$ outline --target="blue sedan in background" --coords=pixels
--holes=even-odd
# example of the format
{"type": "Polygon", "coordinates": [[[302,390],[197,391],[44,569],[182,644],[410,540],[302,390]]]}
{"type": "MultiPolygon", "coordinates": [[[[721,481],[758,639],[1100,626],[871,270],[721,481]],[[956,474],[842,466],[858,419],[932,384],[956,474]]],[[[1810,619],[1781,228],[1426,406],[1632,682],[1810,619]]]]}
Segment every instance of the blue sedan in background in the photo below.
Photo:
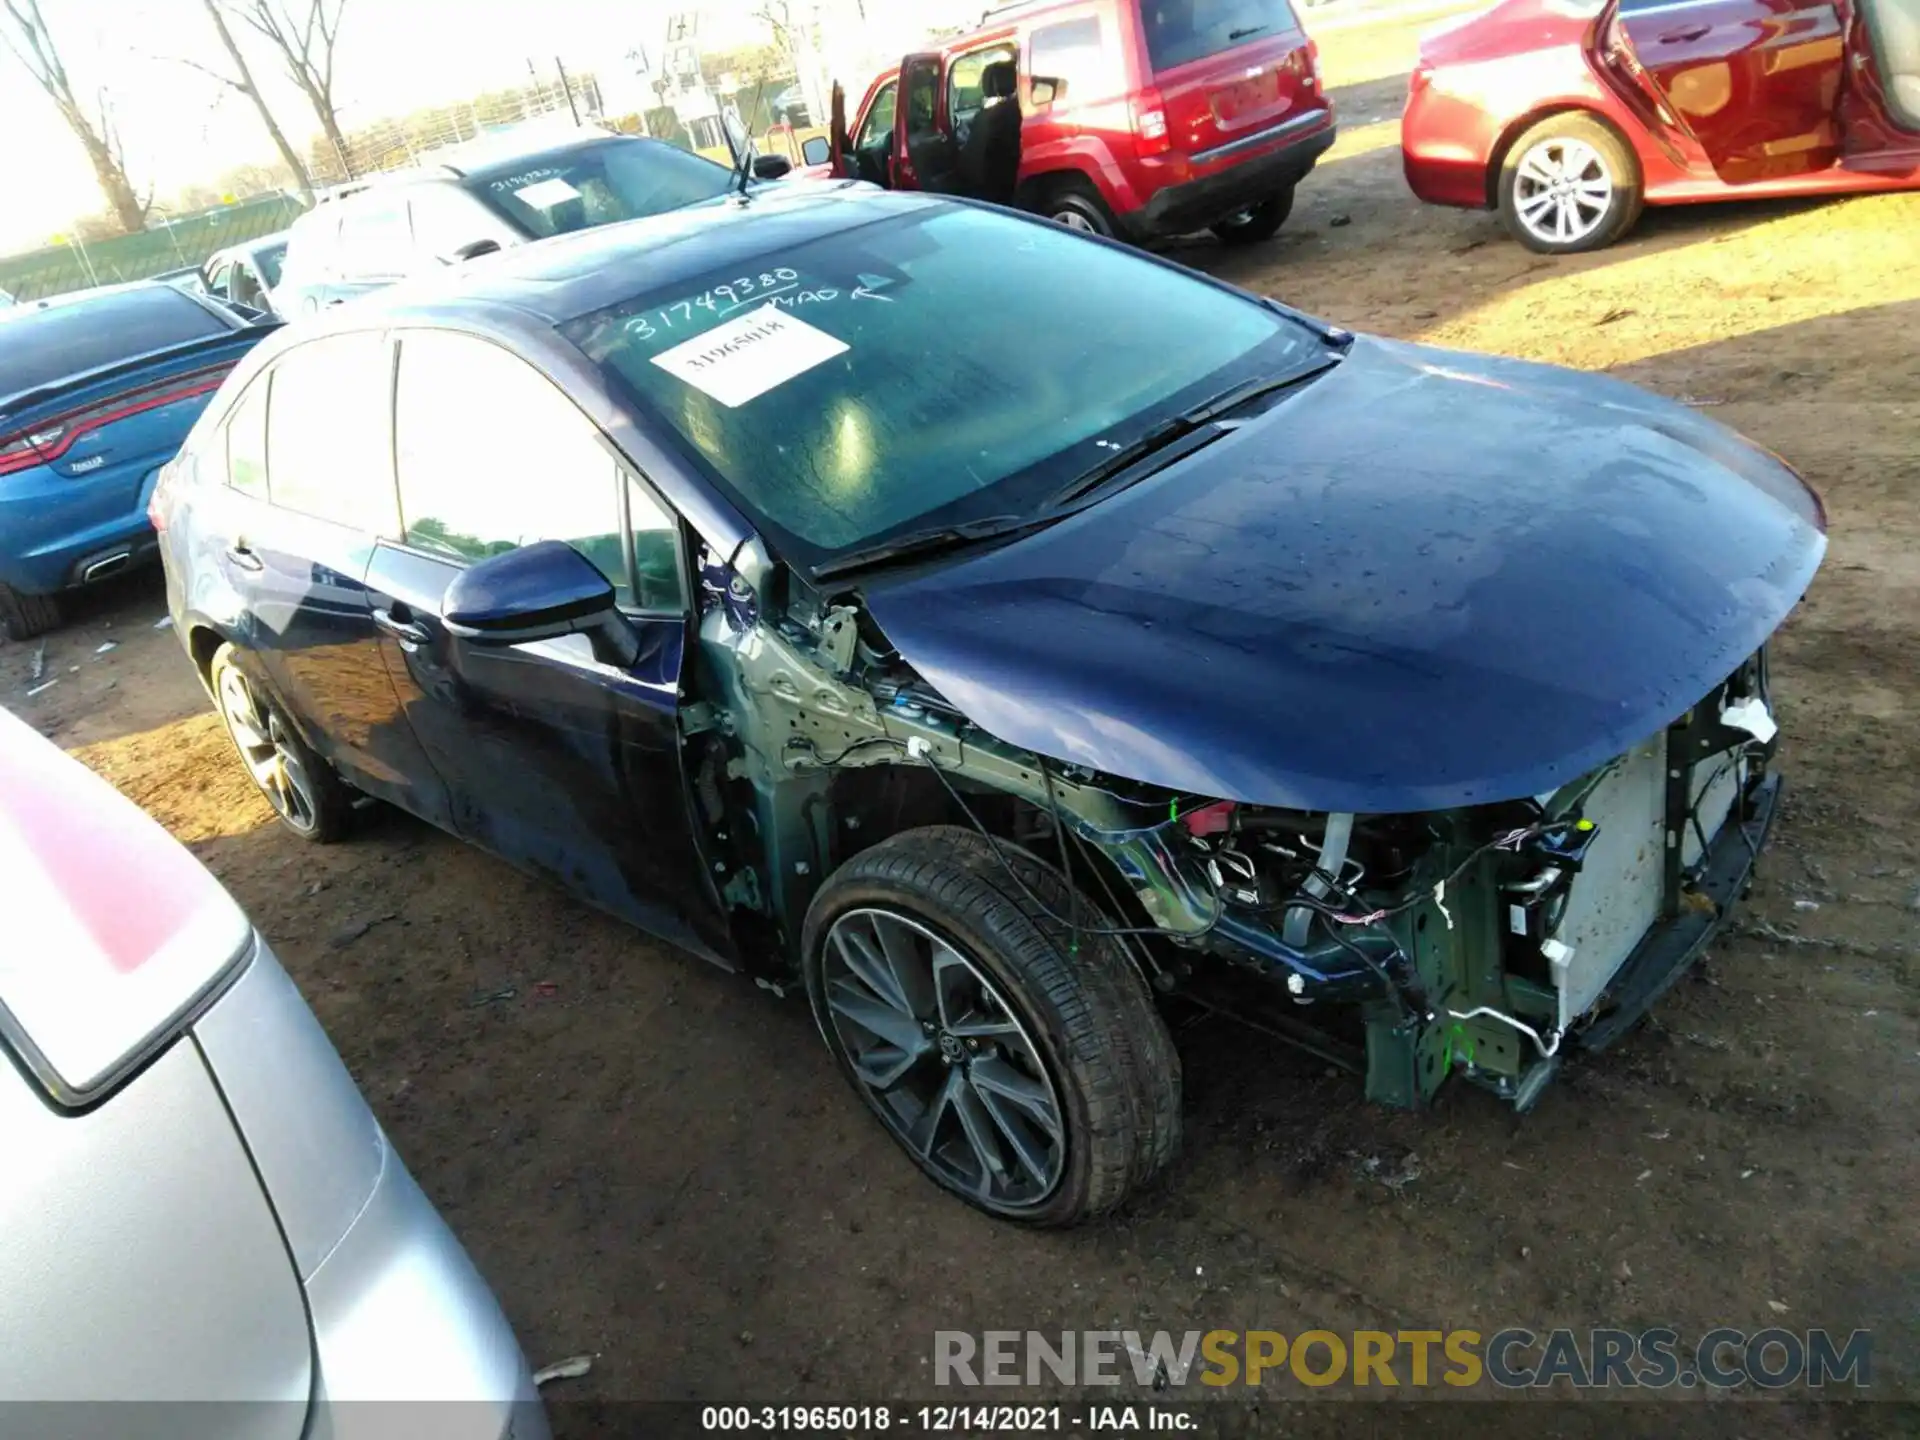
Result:
{"type": "Polygon", "coordinates": [[[146,509],[155,474],[174,454],[228,371],[269,329],[209,298],[160,283],[141,283],[80,292],[0,309],[0,630],[19,641],[57,626],[60,594],[152,559],[156,545],[146,509]]]}
{"type": "Polygon", "coordinates": [[[558,239],[377,297],[269,341],[238,367],[165,476],[155,503],[176,629],[249,771],[294,834],[321,842],[347,834],[360,796],[383,798],[692,951],[810,1000],[821,1034],[859,1099],[929,1178],[983,1211],[1028,1224],[1067,1224],[1109,1209],[1171,1162],[1180,1134],[1180,1066],[1159,1003],[1197,1005],[1261,1024],[1360,1074],[1376,1101],[1417,1108],[1459,1077],[1524,1110],[1575,1048],[1599,1048],[1637,1022],[1724,923],[1752,874],[1780,794],[1766,646],[1825,553],[1822,507],[1786,464],[1705,417],[1614,380],[1350,334],[1154,257],[989,206],[845,185],[765,192],[558,239]]]}

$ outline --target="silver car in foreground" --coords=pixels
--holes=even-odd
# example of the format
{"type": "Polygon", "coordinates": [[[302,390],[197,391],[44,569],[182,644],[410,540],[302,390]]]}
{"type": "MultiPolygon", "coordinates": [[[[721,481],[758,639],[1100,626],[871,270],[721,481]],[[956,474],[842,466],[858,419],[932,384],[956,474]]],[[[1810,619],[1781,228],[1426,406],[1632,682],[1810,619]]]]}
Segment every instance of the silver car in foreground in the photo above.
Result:
{"type": "Polygon", "coordinates": [[[195,1436],[200,1440],[340,1440],[370,1434],[545,1440],[550,1431],[524,1357],[489,1287],[402,1164],[297,989],[234,901],[188,852],[114,789],[0,709],[0,1053],[0,1141],[6,1152],[0,1202],[0,1430],[7,1435],[195,1436]]]}

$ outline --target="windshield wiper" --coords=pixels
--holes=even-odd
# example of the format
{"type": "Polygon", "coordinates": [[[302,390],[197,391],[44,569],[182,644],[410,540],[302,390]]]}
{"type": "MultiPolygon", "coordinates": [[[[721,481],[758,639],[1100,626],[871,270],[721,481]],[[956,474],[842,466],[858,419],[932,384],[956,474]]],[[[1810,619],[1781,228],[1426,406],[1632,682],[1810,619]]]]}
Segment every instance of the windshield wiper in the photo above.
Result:
{"type": "MultiPolygon", "coordinates": [[[[1256,398],[1294,387],[1321,374],[1339,362],[1337,357],[1331,356],[1310,368],[1279,377],[1267,376],[1245,380],[1152,427],[1128,445],[1118,449],[1066,485],[1048,501],[1047,510],[1057,510],[1093,494],[1113,478],[1141,466],[1143,462],[1256,398]]],[[[1135,479],[1143,478],[1152,471],[1143,470],[1135,479]]],[[[1182,452],[1181,458],[1197,445],[1182,452]]]]}
{"type": "Polygon", "coordinates": [[[812,568],[814,576],[819,579],[841,576],[911,557],[922,557],[991,539],[1009,538],[1041,527],[1049,521],[1002,515],[908,532],[868,546],[849,551],[812,568]]]}
{"type": "Polygon", "coordinates": [[[1228,37],[1229,41],[1238,41],[1261,33],[1271,28],[1270,24],[1261,24],[1253,26],[1240,28],[1230,31],[1228,37]]]}

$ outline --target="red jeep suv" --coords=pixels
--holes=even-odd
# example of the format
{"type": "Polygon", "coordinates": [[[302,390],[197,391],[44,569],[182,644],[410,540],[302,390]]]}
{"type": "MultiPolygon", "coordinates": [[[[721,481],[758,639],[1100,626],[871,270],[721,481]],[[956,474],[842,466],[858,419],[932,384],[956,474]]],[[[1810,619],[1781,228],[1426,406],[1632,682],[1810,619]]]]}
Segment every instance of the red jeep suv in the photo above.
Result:
{"type": "Polygon", "coordinates": [[[1335,140],[1335,112],[1322,87],[1316,50],[1287,0],[1033,0],[988,12],[981,27],[930,52],[912,54],[871,84],[850,127],[841,90],[835,86],[832,141],[810,141],[805,158],[822,173],[861,178],[892,188],[938,191],[1015,204],[1075,228],[1137,241],[1209,228],[1229,244],[1265,240],[1276,232],[1291,209],[1293,190],[1335,140]]]}

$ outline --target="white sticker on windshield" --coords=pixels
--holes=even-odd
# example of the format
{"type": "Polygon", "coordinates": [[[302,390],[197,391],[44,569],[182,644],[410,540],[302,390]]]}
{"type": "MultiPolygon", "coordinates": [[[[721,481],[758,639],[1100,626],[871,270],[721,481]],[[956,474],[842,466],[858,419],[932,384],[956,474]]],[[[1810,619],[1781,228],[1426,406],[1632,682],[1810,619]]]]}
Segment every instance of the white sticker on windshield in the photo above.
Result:
{"type": "Polygon", "coordinates": [[[725,322],[652,358],[652,363],[733,409],[851,348],[846,343],[769,304],[725,322]]]}
{"type": "Polygon", "coordinates": [[[556,177],[539,181],[515,192],[517,199],[532,207],[545,209],[579,197],[581,193],[564,179],[556,177]]]}

